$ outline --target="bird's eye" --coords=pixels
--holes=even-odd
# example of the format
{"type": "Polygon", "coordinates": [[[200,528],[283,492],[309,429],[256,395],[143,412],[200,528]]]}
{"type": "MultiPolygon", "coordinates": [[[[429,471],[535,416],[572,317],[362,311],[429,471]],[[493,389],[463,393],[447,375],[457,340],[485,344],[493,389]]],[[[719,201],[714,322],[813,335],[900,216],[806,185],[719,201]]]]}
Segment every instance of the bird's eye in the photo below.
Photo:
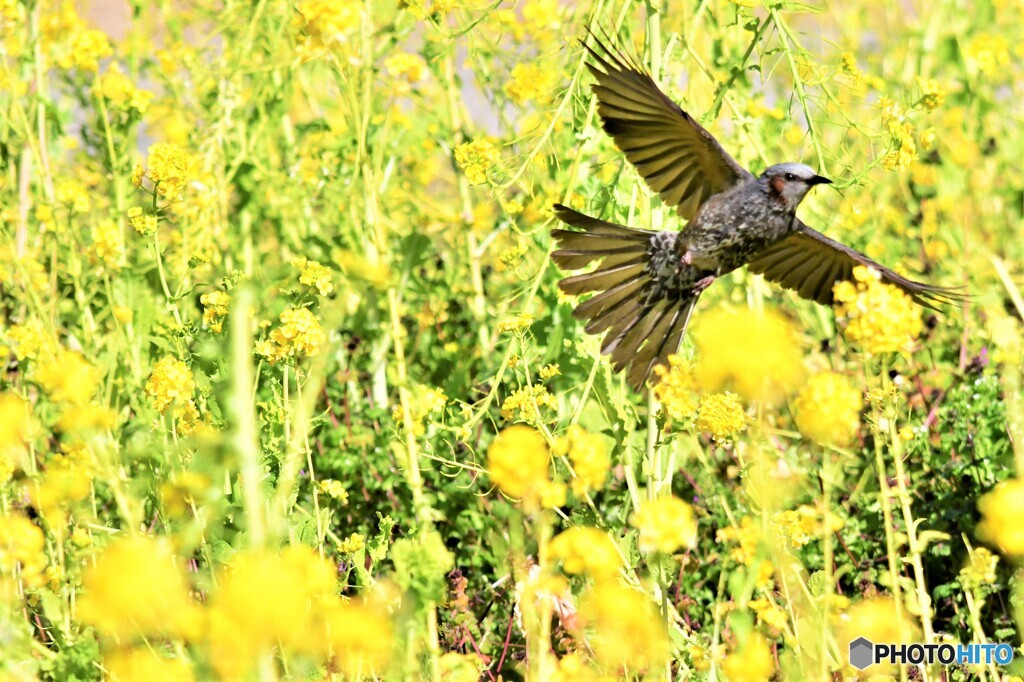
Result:
{"type": "Polygon", "coordinates": [[[785,177],[785,180],[790,181],[794,181],[796,178],[794,174],[792,173],[786,173],[784,177],[785,177]]]}

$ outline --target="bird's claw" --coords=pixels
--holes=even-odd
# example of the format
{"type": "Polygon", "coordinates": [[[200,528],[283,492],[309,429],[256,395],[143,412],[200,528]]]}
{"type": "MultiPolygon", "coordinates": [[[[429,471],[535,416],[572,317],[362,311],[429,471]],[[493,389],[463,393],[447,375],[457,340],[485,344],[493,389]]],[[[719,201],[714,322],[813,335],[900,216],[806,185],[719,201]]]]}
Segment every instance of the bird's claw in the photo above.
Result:
{"type": "Polygon", "coordinates": [[[693,287],[693,293],[695,296],[700,294],[714,282],[716,278],[714,275],[709,275],[702,278],[695,283],[693,287]]]}

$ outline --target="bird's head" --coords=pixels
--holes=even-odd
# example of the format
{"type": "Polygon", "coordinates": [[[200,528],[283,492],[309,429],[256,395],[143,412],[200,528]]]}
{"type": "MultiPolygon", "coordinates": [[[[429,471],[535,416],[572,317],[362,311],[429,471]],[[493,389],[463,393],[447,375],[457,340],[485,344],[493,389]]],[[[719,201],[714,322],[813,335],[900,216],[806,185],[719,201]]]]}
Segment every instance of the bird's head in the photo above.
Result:
{"type": "Polygon", "coordinates": [[[823,184],[830,184],[832,180],[816,174],[814,170],[805,165],[797,163],[782,163],[770,167],[761,175],[760,182],[772,198],[779,202],[788,210],[795,210],[799,204],[814,185],[823,184]]]}

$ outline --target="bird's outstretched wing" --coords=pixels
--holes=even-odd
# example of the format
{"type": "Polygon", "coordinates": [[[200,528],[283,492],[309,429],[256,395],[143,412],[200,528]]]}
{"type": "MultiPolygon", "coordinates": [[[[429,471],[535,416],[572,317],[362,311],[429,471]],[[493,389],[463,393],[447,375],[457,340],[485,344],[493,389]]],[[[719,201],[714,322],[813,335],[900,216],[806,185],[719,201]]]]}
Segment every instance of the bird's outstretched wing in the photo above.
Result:
{"type": "Polygon", "coordinates": [[[748,265],[750,271],[763,275],[768,280],[796,292],[801,297],[826,305],[833,303],[833,286],[840,281],[853,279],[853,268],[858,265],[868,266],[878,271],[883,281],[901,289],[919,304],[936,310],[936,304],[956,302],[965,299],[962,289],[939,287],[908,279],[852,249],[816,231],[797,219],[797,229],[785,238],[761,251],[748,265]]]}
{"type": "Polygon", "coordinates": [[[599,103],[598,111],[606,131],[652,189],[658,193],[666,204],[676,207],[682,217],[689,220],[707,198],[751,177],[721,146],[713,136],[660,90],[648,73],[625,56],[614,52],[593,36],[600,52],[584,44],[594,62],[586,64],[598,82],[592,86],[599,103]]]}

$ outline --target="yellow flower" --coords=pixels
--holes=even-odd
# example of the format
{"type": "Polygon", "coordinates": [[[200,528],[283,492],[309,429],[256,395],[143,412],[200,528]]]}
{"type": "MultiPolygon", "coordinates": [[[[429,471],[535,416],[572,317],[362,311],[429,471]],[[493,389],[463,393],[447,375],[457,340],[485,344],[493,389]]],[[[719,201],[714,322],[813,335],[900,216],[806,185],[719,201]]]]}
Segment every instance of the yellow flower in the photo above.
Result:
{"type": "Polygon", "coordinates": [[[190,398],[195,386],[192,372],[184,362],[175,358],[167,356],[157,362],[145,387],[147,393],[154,408],[161,413],[165,412],[169,406],[176,402],[183,403],[190,398]]]}
{"type": "Polygon", "coordinates": [[[742,646],[725,657],[722,663],[722,670],[725,677],[729,682],[766,682],[770,679],[775,668],[772,652],[765,637],[757,631],[751,631],[742,646]]]}
{"type": "Polygon", "coordinates": [[[922,91],[921,103],[927,110],[933,110],[939,107],[944,103],[946,91],[935,79],[923,79],[917,76],[917,82],[922,91]]]}
{"type": "Polygon", "coordinates": [[[845,376],[827,371],[814,375],[800,390],[794,402],[796,425],[802,434],[813,441],[824,445],[845,446],[850,444],[858,432],[862,402],[862,394],[845,376]]]}
{"type": "Polygon", "coordinates": [[[60,58],[58,62],[62,68],[69,69],[75,68],[85,71],[97,72],[99,68],[99,60],[113,55],[113,50],[107,35],[101,31],[92,29],[76,31],[69,39],[69,48],[68,53],[60,58]]]}
{"type": "Polygon", "coordinates": [[[298,257],[292,260],[292,265],[300,271],[300,283],[316,289],[321,296],[328,296],[334,289],[334,287],[330,270],[319,262],[302,257],[298,257]]]}
{"type": "Polygon", "coordinates": [[[112,220],[107,219],[98,223],[92,230],[92,243],[89,249],[89,254],[101,265],[108,270],[116,271],[124,266],[126,254],[122,228],[112,220]]]}
{"type": "Polygon", "coordinates": [[[836,315],[842,322],[845,336],[869,354],[876,354],[892,352],[906,352],[910,350],[922,328],[920,310],[906,293],[894,286],[881,282],[879,271],[863,266],[856,266],[853,271],[855,282],[844,281],[836,284],[833,291],[836,302],[836,315]]]}
{"type": "Polygon", "coordinates": [[[159,221],[157,216],[148,213],[144,213],[140,207],[131,207],[126,213],[130,225],[135,231],[141,235],[149,235],[156,231],[159,221]]]}
{"type": "Polygon", "coordinates": [[[534,511],[541,506],[558,506],[564,502],[564,485],[552,481],[549,475],[549,451],[543,436],[533,428],[523,425],[514,425],[505,429],[496,436],[488,449],[487,466],[491,480],[502,492],[510,497],[520,499],[526,511],[534,511]]]}
{"type": "Polygon", "coordinates": [[[358,533],[352,533],[338,545],[338,551],[342,554],[353,554],[362,550],[365,546],[365,536],[358,533]]]}
{"type": "Polygon", "coordinates": [[[692,548],[696,541],[697,525],[692,508],[689,504],[674,496],[668,495],[642,502],[639,509],[630,516],[630,524],[639,530],[639,546],[641,551],[648,553],[658,552],[671,553],[681,548],[692,548]]]}
{"type": "Polygon", "coordinates": [[[561,374],[559,364],[549,364],[541,368],[538,373],[539,378],[544,381],[548,380],[561,374]]]}
{"type": "Polygon", "coordinates": [[[272,363],[288,358],[312,357],[318,354],[327,337],[319,322],[308,308],[290,308],[281,313],[279,320],[280,324],[271,333],[267,340],[257,345],[257,351],[272,363]]]}
{"type": "Polygon", "coordinates": [[[699,359],[695,369],[697,384],[704,390],[717,392],[731,386],[746,401],[758,400],[777,401],[803,379],[802,357],[795,331],[786,319],[773,312],[759,313],[751,311],[720,310],[706,315],[698,326],[695,338],[699,359]]]}
{"type": "Polygon", "coordinates": [[[844,525],[842,520],[830,512],[824,513],[824,520],[822,513],[813,507],[806,505],[801,505],[795,510],[788,510],[774,514],[772,518],[772,524],[789,546],[795,549],[802,547],[823,533],[832,533],[841,529],[844,525]]]}
{"type": "Polygon", "coordinates": [[[487,181],[487,172],[500,161],[500,152],[490,141],[483,139],[478,139],[458,145],[454,152],[455,162],[465,173],[471,184],[481,184],[487,181]]]}
{"type": "Polygon", "coordinates": [[[164,143],[157,143],[149,147],[146,174],[154,184],[155,191],[162,195],[177,195],[182,190],[189,180],[190,170],[193,161],[190,155],[184,150],[175,145],[164,143]]]}
{"type": "Polygon", "coordinates": [[[45,581],[44,574],[48,561],[45,551],[45,537],[42,531],[21,512],[0,514],[0,575],[10,576],[19,575],[26,586],[35,587],[42,585],[45,581]]]}
{"type": "Polygon", "coordinates": [[[334,656],[349,673],[348,678],[355,679],[373,669],[380,670],[392,659],[393,629],[384,606],[369,603],[349,602],[334,598],[324,610],[325,641],[329,655],[334,656]]]}
{"type": "Polygon", "coordinates": [[[196,634],[196,611],[189,598],[189,588],[183,565],[174,554],[168,542],[147,537],[117,538],[104,549],[93,564],[87,565],[82,577],[84,593],[79,604],[79,617],[83,622],[94,626],[105,636],[122,639],[153,636],[190,637],[196,634]]]}
{"type": "Polygon", "coordinates": [[[412,85],[423,79],[428,72],[425,60],[418,55],[409,53],[399,53],[387,57],[384,61],[384,66],[389,75],[394,79],[395,87],[398,92],[408,92],[412,85]]]}
{"type": "Polygon", "coordinates": [[[759,558],[764,554],[762,529],[750,516],[746,516],[741,519],[739,526],[730,526],[719,530],[716,535],[716,540],[720,542],[728,542],[737,541],[738,545],[729,551],[730,558],[750,568],[756,575],[756,584],[759,588],[768,589],[771,585],[774,569],[770,561],[759,558]]]}
{"type": "Polygon", "coordinates": [[[125,75],[117,62],[112,62],[106,74],[101,75],[93,87],[94,94],[103,97],[109,105],[127,112],[134,112],[140,115],[146,113],[153,96],[151,92],[137,88],[131,78],[125,75]]]}
{"type": "Polygon", "coordinates": [[[52,361],[40,365],[34,373],[33,378],[43,389],[52,401],[81,406],[87,404],[95,392],[99,381],[99,371],[79,353],[61,349],[52,361]]]}
{"type": "Polygon", "coordinates": [[[279,553],[261,550],[242,551],[220,572],[209,605],[209,645],[214,666],[223,679],[242,679],[261,653],[269,652],[277,645],[300,651],[315,651],[325,646],[320,607],[335,596],[335,568],[309,548],[294,545],[279,553]]]}
{"type": "Polygon", "coordinates": [[[607,532],[595,528],[585,527],[574,527],[561,533],[551,540],[549,549],[551,558],[562,563],[563,570],[567,573],[575,575],[586,573],[596,579],[613,577],[623,565],[622,559],[614,543],[607,532]]]}
{"type": "Polygon", "coordinates": [[[320,492],[337,501],[343,505],[347,504],[349,495],[340,481],[329,479],[323,479],[318,482],[318,487],[320,492]]]}
{"type": "Polygon", "coordinates": [[[13,344],[16,357],[20,360],[29,359],[33,360],[42,355],[53,355],[56,351],[56,344],[39,320],[32,318],[19,325],[12,325],[7,332],[7,339],[13,344]]]}
{"type": "MultiPolygon", "coordinates": [[[[409,400],[413,433],[420,437],[426,432],[425,421],[433,414],[441,413],[447,403],[448,399],[443,390],[420,385],[416,385],[410,392],[409,400]]],[[[398,405],[392,413],[392,418],[396,425],[405,428],[405,415],[402,405],[398,405]]]]}
{"type": "Polygon", "coordinates": [[[230,295],[226,292],[218,290],[211,292],[205,293],[200,296],[200,302],[204,306],[203,317],[203,321],[213,332],[218,333],[222,331],[224,319],[229,314],[230,295]]]}
{"type": "Polygon", "coordinates": [[[556,454],[569,457],[575,476],[570,484],[574,494],[581,495],[588,491],[602,488],[607,477],[611,464],[604,441],[599,435],[590,433],[576,424],[570,426],[566,435],[556,441],[554,448],[556,454]]]}
{"type": "Polygon", "coordinates": [[[557,398],[549,392],[546,386],[538,384],[530,386],[524,386],[516,390],[503,401],[501,408],[501,417],[507,421],[516,418],[531,423],[535,423],[541,419],[540,408],[557,409],[557,398]]]}
{"type": "MultiPolygon", "coordinates": [[[[837,638],[838,647],[844,657],[848,655],[850,642],[859,637],[864,637],[870,641],[897,644],[907,644],[921,641],[920,629],[905,609],[898,610],[895,600],[891,597],[878,597],[865,600],[853,605],[840,616],[837,638]]],[[[878,664],[867,668],[860,674],[865,676],[891,674],[895,671],[895,666],[888,664],[878,664]]]]}
{"type": "Polygon", "coordinates": [[[33,505],[53,528],[63,527],[68,504],[83,500],[91,494],[95,467],[92,455],[83,443],[79,442],[63,446],[64,454],[49,457],[44,475],[31,481],[26,488],[33,505]]]}
{"type": "Polygon", "coordinates": [[[353,0],[306,0],[296,5],[297,16],[295,23],[300,32],[300,38],[306,49],[315,51],[338,48],[347,42],[350,35],[359,28],[362,18],[362,4],[353,0]]]}
{"type": "Polygon", "coordinates": [[[964,54],[971,65],[983,74],[992,75],[999,69],[1005,68],[1010,62],[1010,54],[1007,40],[1004,36],[978,32],[964,48],[964,54]]]}
{"type": "Polygon", "coordinates": [[[514,317],[509,319],[503,320],[497,325],[497,331],[499,334],[506,333],[514,333],[526,330],[534,323],[534,316],[527,314],[519,314],[514,317]]]}
{"type": "Polygon", "coordinates": [[[195,679],[189,662],[185,660],[161,657],[150,647],[141,646],[137,648],[115,650],[105,655],[103,663],[111,682],[135,682],[143,679],[149,682],[190,682],[195,679]]]}
{"type": "Polygon", "coordinates": [[[543,68],[535,62],[517,64],[511,71],[511,80],[505,83],[503,87],[505,94],[514,102],[518,104],[536,100],[543,103],[550,99],[554,87],[555,71],[549,68],[543,68]]]}
{"type": "Polygon", "coordinates": [[[971,550],[967,564],[959,573],[961,583],[968,588],[976,588],[983,584],[993,584],[996,579],[996,567],[1000,558],[982,546],[971,550]]]}
{"type": "Polygon", "coordinates": [[[604,581],[588,592],[581,602],[580,612],[588,628],[595,632],[592,640],[594,653],[599,663],[607,669],[618,673],[623,669],[639,672],[656,668],[669,659],[671,648],[663,620],[658,614],[654,605],[646,595],[610,581],[604,581]]]}
{"type": "Polygon", "coordinates": [[[725,392],[702,397],[700,402],[696,424],[697,429],[711,433],[714,440],[719,441],[727,440],[746,429],[748,417],[736,394],[725,392]]]}
{"type": "Polygon", "coordinates": [[[693,394],[695,390],[693,373],[688,362],[678,355],[674,354],[668,356],[669,366],[657,365],[653,370],[658,380],[653,389],[656,397],[669,417],[674,420],[682,420],[691,417],[698,407],[693,394]]]}
{"type": "Polygon", "coordinates": [[[1024,556],[1024,525],[1019,522],[1024,516],[1024,480],[1016,477],[999,482],[993,489],[978,500],[977,506],[983,518],[976,528],[977,538],[995,545],[1005,554],[1012,556],[1024,556]]]}

